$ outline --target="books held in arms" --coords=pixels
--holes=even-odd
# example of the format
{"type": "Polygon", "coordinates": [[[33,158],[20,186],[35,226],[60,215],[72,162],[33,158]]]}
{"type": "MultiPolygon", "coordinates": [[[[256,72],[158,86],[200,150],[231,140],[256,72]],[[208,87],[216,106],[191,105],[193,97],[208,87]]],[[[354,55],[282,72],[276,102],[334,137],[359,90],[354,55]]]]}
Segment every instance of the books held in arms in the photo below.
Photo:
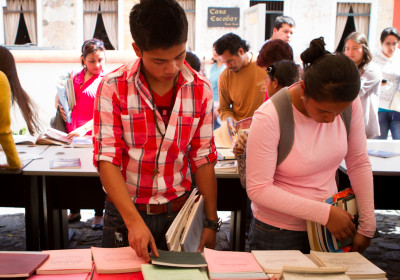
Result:
{"type": "Polygon", "coordinates": [[[203,227],[204,216],[203,212],[204,200],[203,196],[198,194],[197,188],[194,188],[186,201],[170,226],[165,236],[169,251],[175,251],[196,252],[199,244],[203,227]]]}
{"type": "Polygon", "coordinates": [[[59,76],[56,86],[57,88],[57,94],[59,101],[65,112],[67,117],[67,122],[70,123],[71,121],[71,113],[76,103],[74,90],[72,73],[68,73],[68,74],[64,76],[64,75],[59,76]]]}
{"type": "MultiPolygon", "coordinates": [[[[326,227],[322,225],[312,221],[307,221],[307,232],[310,246],[311,250],[323,252],[350,252],[352,245],[353,237],[343,241],[338,241],[329,231],[326,227]]],[[[325,200],[326,203],[336,206],[345,210],[354,216],[355,220],[354,221],[357,228],[358,224],[358,212],[356,200],[354,193],[350,187],[332,196],[325,200]]]]}
{"type": "Polygon", "coordinates": [[[50,169],[72,169],[81,168],[81,162],[80,158],[59,158],[50,161],[50,169]]]}

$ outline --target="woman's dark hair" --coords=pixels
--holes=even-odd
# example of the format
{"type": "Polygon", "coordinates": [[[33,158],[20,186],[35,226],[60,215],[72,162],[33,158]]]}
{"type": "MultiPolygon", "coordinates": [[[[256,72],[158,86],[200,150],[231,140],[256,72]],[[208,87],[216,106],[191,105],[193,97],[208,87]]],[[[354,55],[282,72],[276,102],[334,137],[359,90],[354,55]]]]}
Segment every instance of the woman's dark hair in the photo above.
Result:
{"type": "Polygon", "coordinates": [[[129,18],[131,35],[141,51],[148,51],[159,48],[163,49],[167,49],[173,46],[187,42],[188,30],[188,23],[185,12],[181,6],[175,0],[141,0],[139,4],[134,5],[131,10],[129,18]]]}
{"type": "Polygon", "coordinates": [[[363,33],[357,32],[353,32],[347,36],[344,42],[344,47],[343,51],[345,51],[346,44],[348,40],[351,40],[357,43],[362,45],[363,51],[363,59],[359,66],[358,64],[357,66],[360,70],[361,69],[372,60],[372,55],[370,51],[368,46],[368,42],[365,35],[363,33]]]}
{"type": "Polygon", "coordinates": [[[81,50],[82,54],[81,55],[81,62],[82,66],[84,66],[84,62],[83,59],[86,59],[87,55],[94,53],[99,50],[104,51],[105,51],[105,47],[103,41],[99,39],[93,38],[94,39],[86,40],[83,44],[81,50]]]}
{"type": "Polygon", "coordinates": [[[256,62],[259,67],[265,68],[274,63],[281,60],[293,60],[293,51],[291,46],[287,43],[280,39],[276,39],[274,40],[270,40],[264,44],[260,51],[256,62]]]}
{"type": "Polygon", "coordinates": [[[342,53],[332,54],[324,49],[325,43],[323,37],[311,41],[309,48],[304,51],[300,56],[303,62],[304,71],[303,78],[305,85],[304,93],[306,97],[310,97],[317,101],[324,101],[333,102],[337,101],[344,102],[349,102],[354,100],[358,95],[360,87],[360,75],[357,67],[351,59],[342,53]]]}
{"type": "Polygon", "coordinates": [[[185,60],[192,68],[198,72],[200,71],[201,67],[201,63],[199,59],[194,53],[187,51],[186,54],[185,60]]]}
{"type": "Polygon", "coordinates": [[[13,104],[16,101],[19,107],[25,121],[28,127],[29,134],[34,134],[35,132],[40,133],[40,124],[36,106],[32,100],[26,92],[22,87],[19,80],[16,67],[14,58],[10,51],[4,47],[0,45],[0,70],[6,75],[11,88],[12,97],[11,98],[13,104]]]}
{"type": "Polygon", "coordinates": [[[246,41],[242,39],[237,35],[233,33],[227,33],[218,39],[215,43],[215,47],[216,53],[221,56],[224,52],[228,50],[232,55],[238,55],[238,52],[241,47],[245,51],[243,52],[248,52],[249,50],[249,46],[246,42],[246,41]]]}
{"type": "Polygon", "coordinates": [[[385,40],[387,36],[392,35],[396,37],[399,42],[400,40],[400,35],[398,30],[394,27],[386,27],[381,33],[380,40],[382,44],[385,40]]]}
{"type": "Polygon", "coordinates": [[[271,80],[276,79],[277,79],[279,85],[283,87],[285,87],[289,86],[293,84],[299,80],[299,73],[297,65],[291,60],[282,60],[270,65],[267,69],[267,73],[271,80]]]}

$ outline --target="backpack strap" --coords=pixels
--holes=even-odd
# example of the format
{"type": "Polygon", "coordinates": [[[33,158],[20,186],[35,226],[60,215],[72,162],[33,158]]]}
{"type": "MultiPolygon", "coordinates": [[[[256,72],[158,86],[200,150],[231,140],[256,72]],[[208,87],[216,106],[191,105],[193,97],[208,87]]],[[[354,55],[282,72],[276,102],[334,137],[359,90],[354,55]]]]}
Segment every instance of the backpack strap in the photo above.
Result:
{"type": "Polygon", "coordinates": [[[280,139],[278,145],[277,163],[276,166],[279,166],[286,158],[289,154],[292,148],[294,140],[294,121],[292,103],[291,98],[289,92],[287,88],[283,88],[275,94],[270,98],[275,107],[278,114],[280,129],[280,139]]]}
{"type": "MultiPolygon", "coordinates": [[[[289,154],[292,148],[294,140],[294,121],[292,104],[291,99],[289,92],[287,88],[283,88],[270,98],[275,107],[278,114],[280,129],[280,139],[278,145],[277,163],[276,166],[279,166],[286,158],[289,154]]],[[[347,134],[347,138],[349,137],[351,120],[352,106],[352,104],[341,113],[341,117],[344,123],[346,130],[347,134]]]]}
{"type": "Polygon", "coordinates": [[[347,138],[349,138],[350,129],[351,119],[352,108],[352,104],[344,110],[341,114],[341,117],[345,125],[347,134],[347,138]]]}

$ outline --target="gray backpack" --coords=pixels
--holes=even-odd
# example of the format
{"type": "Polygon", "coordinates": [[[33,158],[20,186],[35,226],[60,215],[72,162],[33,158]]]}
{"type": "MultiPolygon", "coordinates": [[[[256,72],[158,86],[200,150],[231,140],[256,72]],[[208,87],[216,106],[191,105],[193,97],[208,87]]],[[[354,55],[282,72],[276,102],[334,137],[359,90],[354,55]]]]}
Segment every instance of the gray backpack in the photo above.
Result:
{"type": "MultiPolygon", "coordinates": [[[[286,158],[289,154],[292,148],[294,140],[294,121],[292,104],[290,95],[288,90],[289,89],[285,87],[279,91],[270,98],[276,109],[278,114],[280,129],[280,138],[278,146],[277,162],[276,166],[279,166],[286,158]]],[[[238,169],[241,183],[243,188],[246,188],[246,150],[242,157],[238,158],[238,169]]],[[[352,106],[348,106],[341,114],[343,120],[346,128],[347,133],[347,137],[349,137],[351,118],[351,114],[352,106]]]]}

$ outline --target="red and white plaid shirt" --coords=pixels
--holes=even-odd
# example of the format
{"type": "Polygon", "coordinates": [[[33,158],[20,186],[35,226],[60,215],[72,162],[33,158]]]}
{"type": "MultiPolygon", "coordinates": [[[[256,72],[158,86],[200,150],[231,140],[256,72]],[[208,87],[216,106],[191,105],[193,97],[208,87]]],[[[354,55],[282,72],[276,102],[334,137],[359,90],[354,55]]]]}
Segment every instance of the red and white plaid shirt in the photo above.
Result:
{"type": "Polygon", "coordinates": [[[191,173],[189,165],[193,173],[200,165],[217,161],[217,155],[213,137],[213,100],[210,82],[189,69],[185,64],[181,70],[178,78],[176,99],[167,129],[158,110],[156,113],[158,125],[165,137],[162,143],[158,164],[159,172],[153,180],[157,152],[162,140],[162,135],[158,133],[154,120],[152,99],[146,84],[144,84],[140,72],[141,59],[137,59],[105,76],[99,87],[95,102],[94,115],[94,164],[97,168],[99,161],[108,161],[120,167],[129,192],[135,203],[158,204],[163,204],[183,194],[191,189],[191,173]]]}

